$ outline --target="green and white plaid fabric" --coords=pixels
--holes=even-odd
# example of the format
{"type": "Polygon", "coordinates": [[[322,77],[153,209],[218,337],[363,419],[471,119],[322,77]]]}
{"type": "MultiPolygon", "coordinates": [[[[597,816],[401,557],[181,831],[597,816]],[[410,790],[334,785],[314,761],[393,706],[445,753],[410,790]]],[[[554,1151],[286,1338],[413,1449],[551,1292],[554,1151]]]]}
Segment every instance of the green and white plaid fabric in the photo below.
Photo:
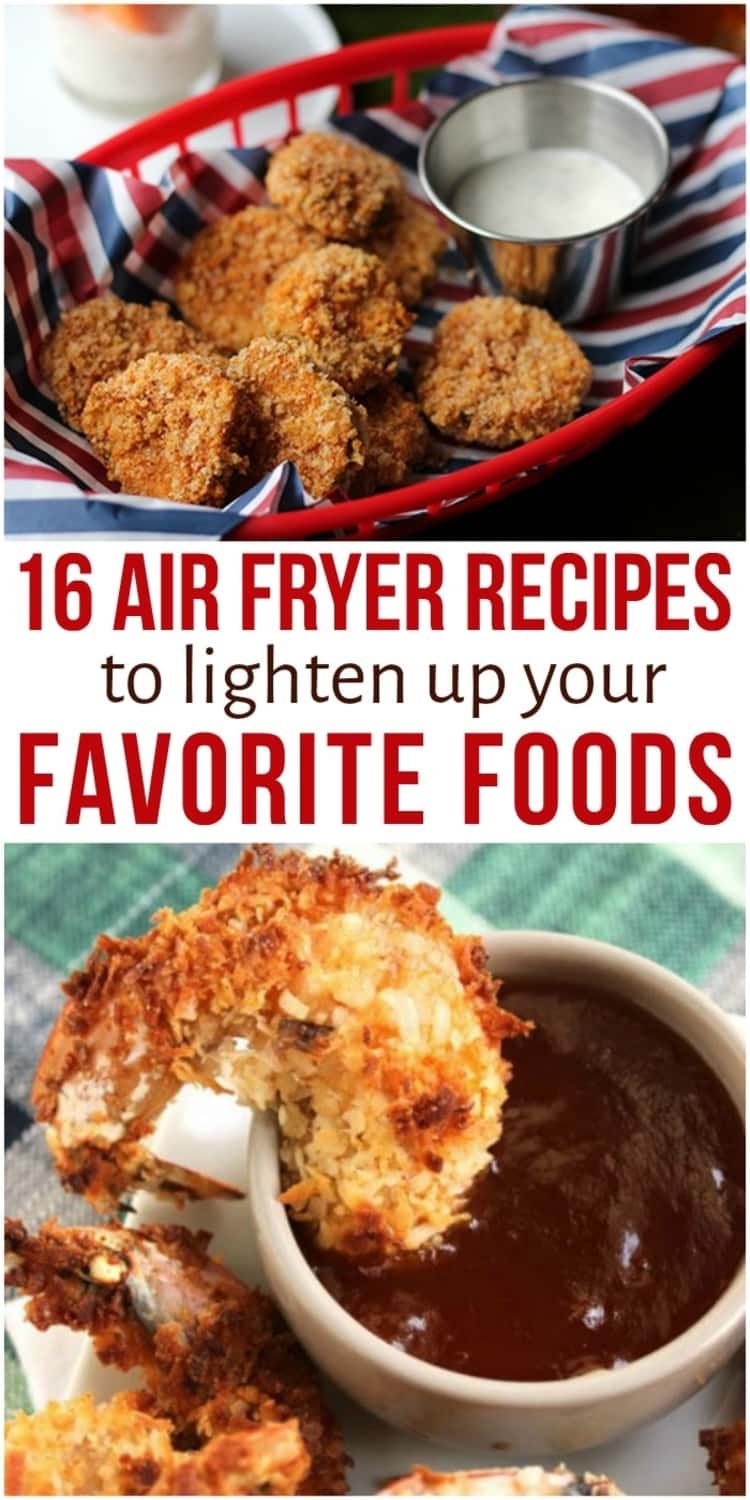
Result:
{"type": "MultiPolygon", "coordinates": [[[[459,929],[545,928],[603,939],[637,950],[699,985],[725,1009],[740,1012],[744,1005],[743,850],[737,845],[675,846],[596,844],[415,845],[388,850],[444,888],[444,912],[459,929]]],[[[94,937],[103,929],[121,935],[143,932],[153,912],[163,906],[183,907],[236,861],[240,845],[42,845],[9,845],[6,850],[6,1212],[35,1225],[52,1214],[69,1223],[92,1221],[94,1216],[77,1200],[63,1193],[51,1168],[42,1133],[32,1122],[28,1103],[32,1077],[43,1042],[61,1002],[59,981],[84,958],[94,937]]],[[[29,1406],[23,1380],[12,1349],[5,1348],[6,1407],[29,1406]]]]}

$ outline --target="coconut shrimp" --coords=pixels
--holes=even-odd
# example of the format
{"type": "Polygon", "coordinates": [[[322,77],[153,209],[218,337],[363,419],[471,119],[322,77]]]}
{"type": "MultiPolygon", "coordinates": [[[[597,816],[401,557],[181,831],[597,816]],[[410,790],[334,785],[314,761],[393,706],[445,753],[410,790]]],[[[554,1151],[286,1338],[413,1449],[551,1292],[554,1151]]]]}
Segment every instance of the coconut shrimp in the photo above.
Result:
{"type": "Polygon", "coordinates": [[[11,1493],[207,1493],[344,1494],[346,1460],[337,1426],[323,1404],[317,1376],[268,1297],[242,1283],[205,1252],[209,1236],[174,1226],[151,1225],[135,1231],[116,1223],[70,1230],[51,1221],[33,1236],[15,1219],[6,1223],[6,1263],[8,1284],[28,1294],[27,1317],[41,1330],[58,1323],[90,1334],[101,1362],[142,1371],[145,1388],[96,1407],[88,1396],[52,1405],[34,1417],[16,1416],[5,1439],[11,1493]],[[79,1442],[82,1429],[90,1433],[85,1447],[79,1442]]]}
{"type": "Polygon", "coordinates": [[[45,1046],[32,1097],[65,1184],[104,1211],[137,1185],[168,1196],[208,1196],[222,1188],[151,1153],[146,1138],[166,1104],[184,1082],[230,1091],[239,1101],[278,1114],[286,1203],[292,1213],[314,1224],[319,1243],[358,1256],[418,1248],[460,1219],[466,1194],[499,1136],[509,1068],[501,1053],[501,1041],[528,1028],[498,1005],[498,988],[478,939],[456,936],[437,910],[439,891],[422,883],[411,889],[397,882],[394,867],[373,873],[340,856],[311,860],[297,851],[250,850],[235,869],[186,912],[161,911],[151,932],[139,938],[100,937],[85,967],[63,986],[68,999],[45,1046]]]}
{"type": "Polygon", "coordinates": [[[218,1435],[197,1452],[186,1454],[173,1446],[170,1422],[151,1413],[149,1399],[138,1392],[125,1392],[98,1406],[90,1395],[50,1404],[32,1417],[20,1412],[5,1425],[5,1493],[11,1495],[295,1494],[309,1469],[309,1461],[296,1420],[263,1423],[240,1432],[218,1435]]]}
{"type": "Polygon", "coordinates": [[[605,1477],[588,1474],[576,1476],[562,1464],[552,1471],[545,1471],[535,1466],[520,1468],[489,1469],[448,1473],[437,1473],[422,1467],[417,1467],[407,1476],[394,1482],[378,1493],[385,1495],[454,1495],[534,1496],[618,1495],[622,1493],[613,1482],[605,1477]]]}

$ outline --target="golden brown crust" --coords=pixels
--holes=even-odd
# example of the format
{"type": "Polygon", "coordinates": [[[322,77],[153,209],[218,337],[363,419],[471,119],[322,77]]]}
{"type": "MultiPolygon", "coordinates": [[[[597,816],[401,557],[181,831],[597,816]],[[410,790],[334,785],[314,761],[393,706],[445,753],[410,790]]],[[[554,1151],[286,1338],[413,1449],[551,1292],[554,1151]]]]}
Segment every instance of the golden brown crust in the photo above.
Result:
{"type": "Polygon", "coordinates": [[[560,247],[555,245],[527,245],[496,241],[491,242],[491,257],[504,293],[530,303],[544,304],[551,289],[556,270],[560,247]]]}
{"type": "Polygon", "coordinates": [[[363,240],[375,226],[384,222],[394,213],[404,193],[398,166],[388,158],[364,146],[335,135],[309,132],[296,137],[276,151],[268,168],[266,186],[270,201],[289,212],[293,217],[317,230],[326,238],[355,244],[363,240]]]}
{"type": "Polygon", "coordinates": [[[408,1475],[392,1483],[378,1493],[384,1495],[522,1495],[529,1496],[586,1494],[595,1496],[618,1495],[622,1493],[613,1482],[605,1477],[587,1473],[579,1478],[561,1463],[556,1469],[545,1471],[537,1467],[490,1469],[445,1473],[433,1471],[423,1466],[415,1466],[408,1475]]]}
{"type": "Polygon", "coordinates": [[[415,378],[418,399],[425,414],[440,432],[456,441],[501,449],[545,434],[573,419],[591,382],[591,366],[575,342],[544,310],[530,307],[508,297],[476,297],[458,305],[440,323],[432,345],[417,367],[415,378]]]}
{"type": "Polygon", "coordinates": [[[258,337],[228,362],[227,373],[238,385],[246,402],[253,436],[248,479],[252,484],[285,459],[295,463],[306,490],[316,499],[321,499],[337,488],[346,490],[364,462],[367,423],[364,411],[338,384],[322,372],[292,344],[258,337]]]}
{"type": "Polygon", "coordinates": [[[120,1393],[104,1406],[96,1406],[90,1394],[65,1402],[50,1402],[45,1409],[31,1416],[19,1412],[5,1424],[5,1491],[6,1495],[93,1494],[168,1494],[175,1459],[170,1422],[145,1410],[138,1392],[120,1393]]]}
{"type": "MultiPolygon", "coordinates": [[[[6,1220],[7,1283],[28,1295],[27,1316],[40,1330],[61,1324],[90,1334],[100,1360],[123,1369],[141,1368],[146,1388],[137,1398],[139,1407],[166,1421],[179,1449],[226,1434],[243,1432],[250,1424],[298,1422],[305,1452],[284,1450],[296,1473],[300,1494],[344,1494],[347,1461],[338,1428],[323,1402],[317,1375],[267,1295],[244,1284],[205,1253],[210,1236],[175,1226],[151,1225],[130,1231],[118,1223],[71,1230],[50,1221],[34,1236],[17,1220],[6,1220]]],[[[223,1460],[237,1462],[242,1454],[233,1447],[223,1449],[223,1460]]]]}
{"type": "Polygon", "coordinates": [[[248,470],[245,448],[252,439],[243,416],[238,389],[221,370],[197,356],[186,354],[150,354],[138,360],[108,380],[97,383],[90,392],[82,418],[82,430],[105,463],[110,480],[118,482],[126,492],[196,504],[221,505],[226,501],[231,485],[248,470]]]}
{"type": "Polygon", "coordinates": [[[497,1005],[498,988],[478,939],[455,936],[437,910],[438,891],[429,886],[399,886],[392,871],[371,872],[340,856],[324,861],[262,848],[249,851],[236,869],[185,913],[162,912],[152,932],[138,939],[100,939],[87,965],[66,985],[67,1000],[42,1059],[33,1090],[34,1108],[50,1128],[50,1141],[62,1180],[102,1209],[117,1202],[126,1188],[146,1181],[155,1192],[175,1193],[174,1170],[150,1155],[146,1139],[165,1104],[183,1081],[229,1088],[240,1100],[279,1112],[288,1203],[297,1215],[315,1222],[320,1240],[353,1253],[365,1244],[384,1253],[417,1246],[445,1230],[460,1214],[464,1196],[499,1135],[508,1069],[500,1055],[501,1040],[526,1028],[497,1005]],[[233,1047],[236,1036],[248,1038],[247,1052],[233,1047]]]}
{"type": "Polygon", "coordinates": [[[426,457],[429,445],[428,429],[415,402],[396,381],[365,394],[361,401],[367,416],[367,435],[364,466],[355,476],[349,492],[354,496],[364,496],[394,488],[403,483],[412,470],[419,467],[426,457]]]}
{"type": "Polygon", "coordinates": [[[185,324],[173,318],[167,303],[158,301],[147,306],[124,302],[112,293],[106,293],[65,312],[42,350],[41,370],[51,389],[64,420],[80,431],[84,408],[92,386],[126,368],[132,361],[150,353],[199,353],[210,356],[214,347],[185,324]]]}
{"type": "Polygon", "coordinates": [[[149,1495],[304,1494],[311,1461],[295,1418],[284,1421],[246,1419],[242,1429],[219,1433],[189,1453],[173,1446],[174,1424],[150,1410],[148,1398],[136,1391],[117,1394],[110,1401],[96,1405],[90,1395],[50,1404],[33,1415],[17,1413],[5,1427],[5,1493],[9,1495],[149,1495]]]}
{"type": "Polygon", "coordinates": [[[742,1496],[746,1495],[745,1424],[743,1419],[730,1425],[701,1431],[699,1435],[700,1442],[709,1454],[707,1464],[719,1493],[723,1495],[742,1496]]]}
{"type": "Polygon", "coordinates": [[[281,268],[304,251],[320,248],[326,242],[316,231],[298,223],[282,211],[267,207],[251,205],[233,215],[221,218],[199,231],[177,268],[174,278],[175,298],[184,317],[206,337],[227,350],[237,351],[263,333],[262,303],[269,284],[281,268]]]}
{"type": "Polygon", "coordinates": [[[265,329],[269,336],[295,342],[312,361],[352,394],[359,394],[387,380],[396,370],[404,338],[412,322],[412,316],[404,307],[383,263],[376,257],[352,246],[335,244],[301,256],[279,273],[269,288],[264,306],[265,329]]]}
{"type": "Polygon", "coordinates": [[[450,237],[435,215],[422,204],[409,197],[405,197],[391,223],[371,234],[362,247],[381,258],[397,287],[406,307],[415,307],[436,278],[440,260],[450,244],[450,237]]]}

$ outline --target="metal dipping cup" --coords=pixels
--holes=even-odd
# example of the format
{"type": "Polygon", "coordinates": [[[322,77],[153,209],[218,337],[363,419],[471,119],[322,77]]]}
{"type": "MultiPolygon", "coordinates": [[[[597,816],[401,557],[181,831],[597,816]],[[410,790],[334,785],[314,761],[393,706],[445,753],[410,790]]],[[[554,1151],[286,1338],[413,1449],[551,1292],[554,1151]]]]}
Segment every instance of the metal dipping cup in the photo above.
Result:
{"type": "Polygon", "coordinates": [[[445,218],[488,243],[478,251],[486,267],[488,262],[502,290],[527,301],[545,304],[562,321],[577,322],[603,312],[617,298],[631,269],[647,215],[664,190],[670,167],[670,148],[665,130],[652,111],[630,94],[595,81],[541,78],[482,89],[451,108],[427,133],[419,153],[419,177],[428,196],[445,218]],[[451,205],[461,180],[479,165],[518,152],[549,147],[588,150],[612,162],[628,174],[642,192],[641,204],[629,214],[612,224],[593,224],[590,234],[552,241],[519,238],[510,225],[508,235],[462,218],[451,205]]]}

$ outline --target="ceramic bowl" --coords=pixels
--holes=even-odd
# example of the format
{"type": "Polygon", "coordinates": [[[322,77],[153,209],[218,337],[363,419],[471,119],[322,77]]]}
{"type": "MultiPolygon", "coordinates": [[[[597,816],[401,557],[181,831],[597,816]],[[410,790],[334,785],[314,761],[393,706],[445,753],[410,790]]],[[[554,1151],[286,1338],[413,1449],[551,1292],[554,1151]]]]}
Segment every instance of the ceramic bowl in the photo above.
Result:
{"type": "MultiPolygon", "coordinates": [[[[271,1289],[293,1329],[318,1366],[352,1398],[389,1423],[433,1440],[491,1448],[508,1454],[561,1455],[607,1441],[660,1416],[700,1389],[739,1347],[743,1335],[744,1267],[705,1316],[674,1340],[622,1369],[599,1371],[557,1381],[517,1382],[473,1377],[443,1369],[399,1351],[360,1325],[327,1292],[302,1256],[278,1197],[280,1188],[277,1127],[272,1116],[258,1116],[252,1124],[249,1155],[250,1199],[261,1259],[271,1289]]],[[[571,981],[627,996],[689,1042],[721,1080],[744,1120],[744,1046],[730,1018],[696,989],[667,970],[626,950],[591,940],[544,932],[498,932],[484,938],[493,972],[508,979],[571,981]]]]}

